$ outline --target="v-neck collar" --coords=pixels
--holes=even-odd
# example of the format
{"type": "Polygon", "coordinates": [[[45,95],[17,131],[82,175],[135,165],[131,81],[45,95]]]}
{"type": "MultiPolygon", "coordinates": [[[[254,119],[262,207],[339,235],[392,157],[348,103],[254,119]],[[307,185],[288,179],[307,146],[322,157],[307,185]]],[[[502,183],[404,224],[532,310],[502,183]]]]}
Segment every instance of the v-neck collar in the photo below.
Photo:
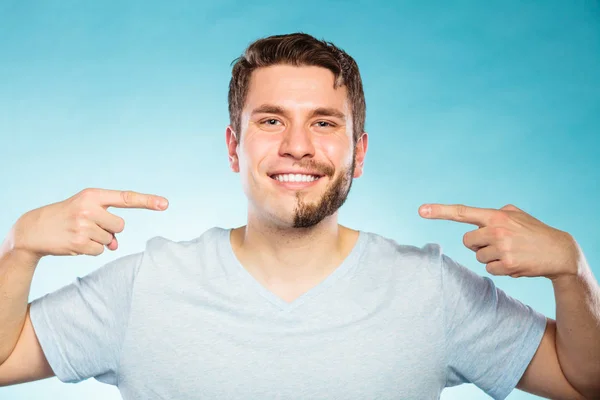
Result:
{"type": "Polygon", "coordinates": [[[349,272],[356,266],[365,246],[366,238],[366,234],[360,230],[357,239],[353,247],[348,255],[337,268],[318,284],[289,303],[284,300],[269,290],[258,281],[248,271],[240,262],[234,252],[231,244],[230,237],[232,229],[222,229],[222,234],[219,241],[219,245],[223,251],[219,252],[227,258],[223,260],[225,268],[238,275],[263,297],[271,303],[283,311],[290,311],[324,291],[349,272]]]}

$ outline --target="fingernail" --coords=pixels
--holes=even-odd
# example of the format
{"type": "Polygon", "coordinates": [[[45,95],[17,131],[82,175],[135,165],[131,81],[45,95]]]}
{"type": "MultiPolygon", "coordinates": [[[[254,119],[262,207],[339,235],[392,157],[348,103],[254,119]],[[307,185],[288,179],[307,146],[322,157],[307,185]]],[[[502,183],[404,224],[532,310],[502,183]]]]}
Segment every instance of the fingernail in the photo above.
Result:
{"type": "Polygon", "coordinates": [[[429,206],[422,206],[420,210],[421,214],[421,215],[425,216],[429,216],[431,213],[431,207],[429,206]]]}
{"type": "Polygon", "coordinates": [[[158,208],[162,209],[166,208],[167,204],[167,201],[163,199],[160,199],[156,201],[156,204],[158,208]]]}

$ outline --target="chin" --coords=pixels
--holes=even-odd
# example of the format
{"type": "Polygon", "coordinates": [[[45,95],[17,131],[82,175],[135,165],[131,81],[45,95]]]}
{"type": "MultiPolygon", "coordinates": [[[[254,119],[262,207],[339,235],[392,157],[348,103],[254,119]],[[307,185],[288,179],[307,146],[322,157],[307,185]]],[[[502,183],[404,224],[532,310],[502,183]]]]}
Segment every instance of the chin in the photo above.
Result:
{"type": "Polygon", "coordinates": [[[270,216],[269,221],[270,225],[277,229],[282,230],[288,230],[294,228],[294,216],[292,215],[283,216],[279,215],[275,215],[270,216]]]}

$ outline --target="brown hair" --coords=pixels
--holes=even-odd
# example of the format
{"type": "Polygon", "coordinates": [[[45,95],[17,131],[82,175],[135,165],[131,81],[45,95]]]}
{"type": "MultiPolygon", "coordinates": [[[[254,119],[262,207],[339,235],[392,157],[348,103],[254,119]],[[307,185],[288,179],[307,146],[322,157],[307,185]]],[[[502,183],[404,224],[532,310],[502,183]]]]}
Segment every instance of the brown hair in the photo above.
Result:
{"type": "Polygon", "coordinates": [[[334,88],[345,85],[347,89],[348,99],[351,105],[353,125],[353,137],[355,143],[364,131],[366,107],[361,77],[357,64],[351,56],[333,44],[304,33],[291,33],[293,34],[277,35],[260,39],[251,43],[242,55],[234,60],[228,96],[230,123],[237,135],[241,135],[241,114],[247,96],[251,74],[255,69],[280,64],[286,64],[296,66],[318,66],[326,68],[334,73],[334,88]]]}

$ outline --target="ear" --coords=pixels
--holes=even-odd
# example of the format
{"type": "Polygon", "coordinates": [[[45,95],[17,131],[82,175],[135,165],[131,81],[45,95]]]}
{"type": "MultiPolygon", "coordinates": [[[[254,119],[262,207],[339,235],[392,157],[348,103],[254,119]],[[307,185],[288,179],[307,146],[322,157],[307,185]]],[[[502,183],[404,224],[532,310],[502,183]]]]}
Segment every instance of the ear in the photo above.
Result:
{"type": "Polygon", "coordinates": [[[236,133],[233,130],[231,126],[228,126],[226,130],[226,143],[227,147],[230,167],[232,171],[238,173],[239,171],[239,159],[237,153],[238,141],[236,133]]]}
{"type": "Polygon", "coordinates": [[[368,146],[368,134],[364,131],[358,140],[356,144],[355,159],[355,168],[353,177],[358,178],[362,175],[364,168],[364,162],[368,146]]]}

